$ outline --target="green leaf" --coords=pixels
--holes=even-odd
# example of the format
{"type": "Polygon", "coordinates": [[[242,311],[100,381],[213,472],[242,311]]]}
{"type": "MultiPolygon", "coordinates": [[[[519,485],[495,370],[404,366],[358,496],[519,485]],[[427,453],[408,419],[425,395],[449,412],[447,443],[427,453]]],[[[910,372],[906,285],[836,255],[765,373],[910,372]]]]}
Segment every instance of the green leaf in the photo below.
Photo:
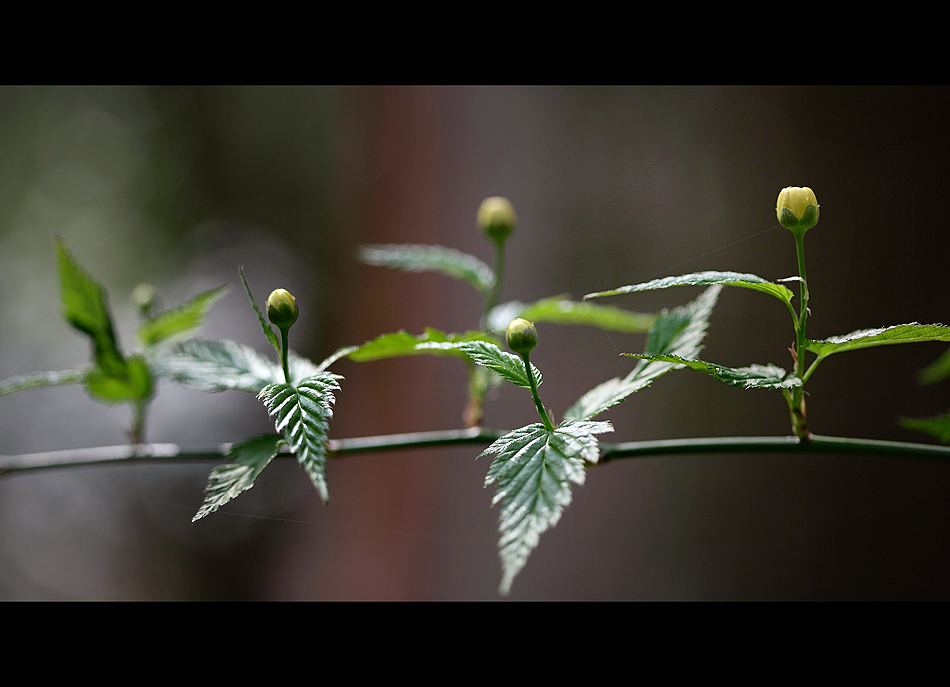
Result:
{"type": "MultiPolygon", "coordinates": [[[[708,321],[721,289],[719,284],[710,287],[694,301],[684,306],[660,313],[648,334],[644,352],[645,356],[675,355],[685,359],[695,358],[702,348],[701,344],[708,326],[708,321]]],[[[623,401],[631,394],[650,385],[655,379],[678,366],[673,362],[656,360],[643,360],[624,378],[613,378],[588,391],[566,412],[565,417],[575,419],[589,419],[623,401]]]]}
{"type": "Polygon", "coordinates": [[[280,356],[280,344],[273,330],[263,314],[255,300],[248,283],[242,267],[239,270],[248,298],[253,308],[257,315],[263,330],[265,336],[280,356]]]}
{"type": "Polygon", "coordinates": [[[481,292],[488,292],[496,282],[493,270],[480,259],[457,250],[436,245],[396,244],[386,245],[369,245],[361,247],[358,254],[359,259],[366,264],[394,268],[409,272],[437,272],[466,282],[481,292]]]}
{"type": "Polygon", "coordinates": [[[219,466],[213,469],[209,476],[209,480],[205,490],[204,502],[191,521],[194,522],[214,512],[224,505],[252,487],[257,477],[276,455],[283,440],[279,435],[266,434],[253,437],[232,446],[227,455],[234,463],[219,466]]]}
{"type": "Polygon", "coordinates": [[[909,430],[922,432],[933,436],[942,443],[950,444],[950,413],[945,413],[940,415],[928,418],[899,418],[899,424],[904,428],[909,430]]]}
{"type": "Polygon", "coordinates": [[[126,359],[121,353],[107,304],[105,290],[76,263],[61,240],[57,238],[56,247],[63,313],[65,318],[74,328],[90,337],[93,345],[94,366],[86,371],[83,380],[88,392],[96,399],[105,403],[135,402],[149,399],[153,392],[153,382],[150,369],[141,355],[126,359]]]}
{"type": "Polygon", "coordinates": [[[773,365],[754,365],[738,368],[730,368],[694,359],[688,360],[676,355],[661,355],[623,354],[631,357],[654,361],[671,362],[708,374],[723,382],[733,386],[749,389],[754,388],[782,389],[802,386],[801,380],[793,376],[789,377],[786,371],[780,367],[773,365]]]}
{"type": "Polygon", "coordinates": [[[76,370],[37,372],[20,375],[9,378],[0,382],[0,396],[28,389],[77,383],[82,382],[87,373],[87,369],[76,370]]]}
{"type": "Polygon", "coordinates": [[[139,355],[134,355],[122,361],[121,367],[110,367],[107,371],[100,367],[96,367],[88,371],[83,381],[89,393],[98,400],[105,403],[117,403],[143,401],[151,397],[154,391],[153,386],[152,372],[143,357],[139,355]]]}
{"type": "Polygon", "coordinates": [[[326,459],[329,421],[332,417],[333,391],[338,390],[340,376],[324,372],[309,378],[296,385],[284,383],[271,384],[263,388],[258,395],[275,421],[275,426],[310,477],[325,503],[329,500],[326,478],[326,459]]]}
{"type": "MultiPolygon", "coordinates": [[[[267,359],[253,349],[231,341],[212,341],[196,339],[190,339],[159,350],[152,355],[152,362],[156,374],[187,387],[207,392],[219,392],[227,390],[239,390],[257,394],[267,385],[284,380],[281,367],[267,359]]],[[[294,357],[288,356],[293,379],[296,367],[294,357]]]]}
{"type": "MultiPolygon", "coordinates": [[[[266,358],[255,350],[233,341],[190,339],[151,353],[151,360],[156,374],[186,387],[212,393],[230,390],[239,390],[257,394],[266,385],[284,381],[282,368],[279,364],[266,358]]],[[[320,373],[324,369],[289,349],[288,358],[290,382],[294,384],[320,373]]]]}
{"type": "Polygon", "coordinates": [[[599,458],[599,443],[595,435],[613,430],[608,422],[568,421],[550,432],[539,422],[509,433],[497,440],[478,456],[496,455],[486,478],[485,485],[495,484],[497,489],[491,505],[501,504],[499,519],[499,549],[503,572],[500,592],[507,594],[515,577],[525,565],[531,552],[538,544],[540,535],[556,524],[572,498],[572,484],[583,485],[585,477],[585,462],[596,463],[599,458]]]}
{"type": "Polygon", "coordinates": [[[504,331],[513,319],[521,317],[534,323],[541,322],[569,325],[594,326],[613,331],[632,333],[647,332],[655,319],[656,315],[633,312],[618,308],[591,303],[574,301],[565,296],[560,296],[540,300],[530,305],[514,301],[497,306],[488,314],[488,329],[492,331],[504,331]]]}
{"type": "Polygon", "coordinates": [[[63,314],[65,318],[74,328],[88,336],[92,340],[94,363],[106,373],[123,373],[124,363],[107,304],[105,290],[78,265],[68,251],[61,239],[56,239],[56,248],[63,314]]]}
{"type": "Polygon", "coordinates": [[[919,372],[919,379],[921,384],[930,384],[938,382],[950,377],[950,348],[947,348],[936,360],[919,372]]]}
{"type": "Polygon", "coordinates": [[[208,311],[213,304],[226,293],[229,287],[223,286],[205,292],[174,308],[161,313],[145,322],[138,330],[137,335],[142,344],[148,347],[156,345],[174,337],[194,331],[201,325],[208,311]]]}
{"type": "Polygon", "coordinates": [[[805,348],[823,358],[835,353],[891,344],[936,341],[950,341],[950,327],[940,324],[921,325],[918,322],[875,329],[859,330],[846,335],[838,336],[823,340],[806,340],[805,348]]]}
{"type": "MultiPolygon", "coordinates": [[[[491,370],[497,374],[520,387],[530,388],[530,382],[522,358],[502,350],[495,344],[484,341],[472,341],[454,344],[457,349],[462,351],[475,362],[491,370]]],[[[531,363],[532,369],[537,386],[542,383],[541,372],[531,363]]]]}
{"type": "Polygon", "coordinates": [[[359,346],[347,346],[339,349],[329,356],[316,367],[316,372],[321,372],[327,369],[332,364],[341,358],[349,356],[350,354],[359,349],[359,346]]]}
{"type": "Polygon", "coordinates": [[[456,343],[479,340],[492,341],[491,337],[481,332],[470,332],[462,334],[447,334],[428,327],[422,335],[414,336],[404,331],[384,334],[360,346],[352,348],[349,353],[343,354],[356,362],[364,362],[393,357],[422,354],[445,355],[465,358],[466,354],[455,346],[456,343]]]}
{"type": "Polygon", "coordinates": [[[686,275],[656,279],[651,281],[610,290],[586,295],[584,299],[623,294],[640,291],[660,289],[683,285],[728,285],[751,289],[772,295],[788,304],[794,296],[793,292],[783,285],[771,282],[755,275],[732,272],[705,271],[686,275]]]}

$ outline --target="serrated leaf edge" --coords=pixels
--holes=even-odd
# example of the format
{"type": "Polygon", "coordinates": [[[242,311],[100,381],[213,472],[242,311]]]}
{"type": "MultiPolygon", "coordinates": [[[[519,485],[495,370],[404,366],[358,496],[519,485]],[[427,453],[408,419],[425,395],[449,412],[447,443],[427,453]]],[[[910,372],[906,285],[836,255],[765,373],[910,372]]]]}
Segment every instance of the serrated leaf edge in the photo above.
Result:
{"type": "Polygon", "coordinates": [[[502,504],[499,514],[499,555],[502,563],[503,575],[499,590],[504,595],[508,594],[515,577],[523,568],[544,532],[555,526],[572,499],[571,484],[583,485],[586,473],[584,462],[597,462],[600,444],[594,435],[614,430],[610,423],[585,420],[568,420],[552,431],[537,423],[512,431],[494,442],[479,455],[496,455],[485,479],[485,486],[497,485],[492,505],[502,504]],[[533,471],[527,471],[536,457],[543,463],[533,471]],[[561,460],[553,461],[553,456],[560,456],[561,460]],[[532,509],[541,501],[543,506],[532,509]]]}
{"type": "Polygon", "coordinates": [[[327,433],[333,410],[332,405],[335,401],[333,391],[341,389],[338,382],[343,377],[326,372],[322,372],[295,385],[286,383],[276,383],[265,386],[258,394],[275,423],[275,427],[310,477],[325,504],[329,502],[329,495],[326,477],[327,433]]]}

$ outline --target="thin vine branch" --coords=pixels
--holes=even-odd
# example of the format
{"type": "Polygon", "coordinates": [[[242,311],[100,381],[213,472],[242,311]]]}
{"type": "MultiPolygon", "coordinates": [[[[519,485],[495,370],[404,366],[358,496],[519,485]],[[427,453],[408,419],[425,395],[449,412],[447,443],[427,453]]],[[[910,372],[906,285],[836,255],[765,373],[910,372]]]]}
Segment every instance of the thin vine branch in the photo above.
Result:
{"type": "Polygon", "coordinates": [[[787,453],[807,455],[823,454],[874,455],[917,459],[950,460],[950,446],[814,435],[810,441],[804,443],[794,436],[776,437],[735,437],[682,439],[633,442],[605,445],[600,464],[621,459],[696,454],[751,453],[787,453]]]}
{"type": "MultiPolygon", "coordinates": [[[[816,435],[811,442],[801,442],[795,437],[714,437],[602,444],[601,464],[624,459],[699,454],[788,453],[806,455],[829,454],[890,456],[896,458],[940,460],[950,461],[950,446],[825,436],[816,435]]],[[[187,446],[169,443],[107,446],[7,456],[0,456],[0,477],[18,472],[109,464],[134,461],[171,462],[180,461],[195,462],[224,460],[231,448],[230,444],[187,446]]],[[[469,445],[486,445],[503,436],[504,432],[482,428],[384,435],[334,440],[329,441],[329,457],[409,449],[469,445]]],[[[285,447],[280,454],[287,456],[292,455],[285,447]]]]}

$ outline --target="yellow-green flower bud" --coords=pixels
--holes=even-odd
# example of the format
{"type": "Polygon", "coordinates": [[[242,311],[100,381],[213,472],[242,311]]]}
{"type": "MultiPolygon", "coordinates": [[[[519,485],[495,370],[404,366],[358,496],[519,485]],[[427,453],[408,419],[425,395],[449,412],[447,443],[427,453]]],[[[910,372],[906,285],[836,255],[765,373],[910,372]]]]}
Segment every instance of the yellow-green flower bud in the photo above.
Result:
{"type": "Polygon", "coordinates": [[[787,187],[782,190],[777,198],[776,212],[778,220],[782,226],[791,230],[803,232],[816,224],[819,216],[818,204],[814,192],[809,187],[787,187]]]}
{"type": "Polygon", "coordinates": [[[267,301],[267,311],[268,319],[276,326],[281,329],[289,329],[294,323],[298,316],[298,310],[294,296],[284,289],[280,288],[274,290],[270,295],[267,301]]]}
{"type": "Polygon", "coordinates": [[[506,336],[509,348],[515,353],[521,355],[527,354],[538,344],[538,337],[536,329],[532,323],[522,318],[516,318],[508,325],[506,336]]]}
{"type": "Polygon", "coordinates": [[[155,303],[156,297],[156,289],[151,284],[145,283],[141,283],[132,291],[131,298],[133,303],[143,315],[148,315],[155,303]]]}
{"type": "Polygon", "coordinates": [[[495,241],[504,241],[513,232],[516,222],[516,216],[512,205],[508,199],[498,196],[486,198],[479,207],[477,214],[477,223],[480,229],[495,241]]]}

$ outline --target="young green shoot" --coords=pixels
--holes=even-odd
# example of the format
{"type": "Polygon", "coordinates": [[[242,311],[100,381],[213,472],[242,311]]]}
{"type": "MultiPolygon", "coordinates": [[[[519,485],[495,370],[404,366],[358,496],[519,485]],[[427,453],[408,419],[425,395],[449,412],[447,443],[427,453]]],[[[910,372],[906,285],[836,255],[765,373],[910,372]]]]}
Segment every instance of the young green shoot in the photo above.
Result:
{"type": "Polygon", "coordinates": [[[296,322],[299,313],[294,296],[284,289],[280,288],[273,290],[267,301],[267,312],[268,318],[279,330],[281,335],[280,346],[281,361],[285,383],[291,383],[288,361],[288,335],[290,327],[296,322]]]}
{"type": "Polygon", "coordinates": [[[795,320],[796,336],[795,348],[792,352],[794,363],[794,376],[802,380],[802,384],[784,392],[790,410],[793,433],[802,441],[810,441],[812,437],[806,422],[804,382],[813,367],[806,372],[805,365],[806,334],[809,294],[806,276],[803,244],[805,232],[818,222],[819,208],[814,192],[809,187],[788,187],[781,190],[777,200],[776,212],[779,223],[791,231],[795,239],[800,285],[800,306],[798,316],[795,320]]]}
{"type": "Polygon", "coordinates": [[[550,419],[539,397],[537,380],[534,375],[529,358],[530,351],[534,349],[538,342],[537,331],[532,323],[522,318],[516,318],[509,324],[506,335],[509,348],[523,360],[530,389],[536,407],[545,427],[549,432],[554,431],[554,425],[550,419]]]}

